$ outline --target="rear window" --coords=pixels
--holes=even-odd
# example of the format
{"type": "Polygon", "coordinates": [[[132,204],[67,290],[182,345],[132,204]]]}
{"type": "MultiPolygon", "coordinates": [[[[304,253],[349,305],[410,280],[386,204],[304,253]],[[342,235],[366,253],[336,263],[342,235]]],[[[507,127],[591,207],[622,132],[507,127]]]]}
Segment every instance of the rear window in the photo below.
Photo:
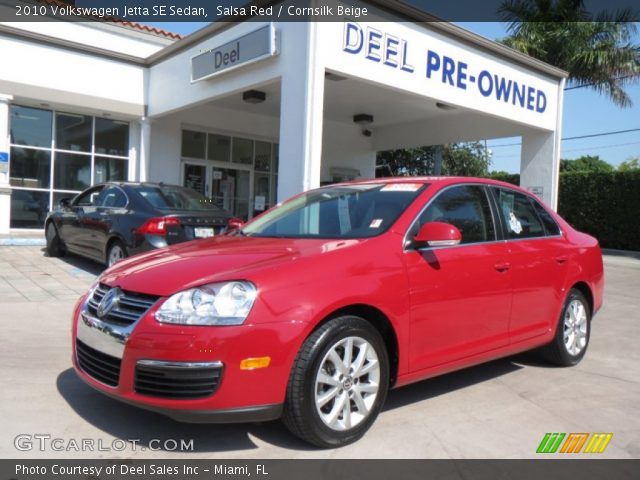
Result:
{"type": "Polygon", "coordinates": [[[221,211],[221,209],[212,204],[210,199],[199,193],[193,190],[181,187],[171,186],[140,186],[135,189],[150,205],[159,210],[209,211],[221,211]]]}

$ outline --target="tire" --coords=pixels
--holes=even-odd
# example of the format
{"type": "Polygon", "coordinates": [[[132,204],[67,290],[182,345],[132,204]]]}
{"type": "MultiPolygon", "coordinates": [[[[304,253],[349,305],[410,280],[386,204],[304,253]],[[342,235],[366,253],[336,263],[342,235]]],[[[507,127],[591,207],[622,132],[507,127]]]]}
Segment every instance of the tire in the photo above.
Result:
{"type": "Polygon", "coordinates": [[[556,329],[554,340],[542,350],[543,356],[551,363],[561,366],[572,366],[578,364],[586,353],[590,338],[591,314],[588,301],[578,289],[571,289],[565,301],[556,329]]]}
{"type": "Polygon", "coordinates": [[[283,415],[283,422],[293,434],[313,445],[324,448],[340,447],[360,439],[374,422],[385,401],[389,386],[389,366],[388,353],[379,332],[368,322],[357,316],[342,316],[333,319],[322,325],[307,338],[297,355],[289,379],[283,415]],[[349,345],[351,345],[351,361],[346,357],[349,345]],[[354,369],[361,374],[353,375],[354,369]],[[345,367],[345,359],[349,368],[345,367]]]}
{"type": "Polygon", "coordinates": [[[53,222],[49,222],[47,226],[45,231],[46,245],[46,251],[49,257],[58,257],[62,256],[66,253],[56,227],[53,222]]]}
{"type": "Polygon", "coordinates": [[[108,268],[114,265],[114,264],[128,256],[126,249],[123,243],[119,240],[114,240],[109,246],[107,251],[106,260],[106,264],[108,268]]]}

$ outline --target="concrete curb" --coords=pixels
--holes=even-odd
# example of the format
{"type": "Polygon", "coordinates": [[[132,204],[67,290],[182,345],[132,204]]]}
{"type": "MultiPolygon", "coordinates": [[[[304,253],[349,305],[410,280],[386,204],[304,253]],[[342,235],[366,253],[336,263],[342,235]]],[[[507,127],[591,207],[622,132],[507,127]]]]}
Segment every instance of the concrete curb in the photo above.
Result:
{"type": "Polygon", "coordinates": [[[7,237],[5,238],[0,238],[0,246],[45,246],[46,242],[44,238],[22,237],[7,237]]]}

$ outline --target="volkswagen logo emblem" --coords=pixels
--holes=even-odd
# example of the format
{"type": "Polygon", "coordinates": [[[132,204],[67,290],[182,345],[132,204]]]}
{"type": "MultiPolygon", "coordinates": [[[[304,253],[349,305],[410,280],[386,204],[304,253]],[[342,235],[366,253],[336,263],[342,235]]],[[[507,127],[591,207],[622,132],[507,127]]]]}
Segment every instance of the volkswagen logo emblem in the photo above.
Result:
{"type": "Polygon", "coordinates": [[[104,296],[101,300],[99,304],[96,312],[98,317],[102,318],[107,315],[108,315],[111,310],[118,307],[122,292],[119,288],[116,287],[109,290],[104,296]]]}

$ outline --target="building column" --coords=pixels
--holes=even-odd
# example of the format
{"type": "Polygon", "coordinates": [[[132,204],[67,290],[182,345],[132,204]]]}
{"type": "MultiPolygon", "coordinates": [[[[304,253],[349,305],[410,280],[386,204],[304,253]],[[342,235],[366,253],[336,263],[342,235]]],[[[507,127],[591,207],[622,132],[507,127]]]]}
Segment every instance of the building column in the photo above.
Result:
{"type": "Polygon", "coordinates": [[[139,181],[144,182],[148,181],[150,168],[150,152],[151,128],[152,120],[148,117],[144,117],[139,121],[140,129],[139,127],[140,135],[140,146],[138,158],[139,166],[139,173],[138,177],[139,181]]]}
{"type": "Polygon", "coordinates": [[[559,153],[555,152],[556,138],[556,132],[549,132],[530,131],[522,135],[520,178],[520,186],[536,194],[553,209],[557,210],[558,162],[559,153]]]}
{"type": "Polygon", "coordinates": [[[9,166],[8,157],[10,153],[9,108],[10,101],[14,98],[10,95],[0,94],[0,234],[9,232],[10,226],[11,190],[9,187],[9,166]]]}
{"type": "Polygon", "coordinates": [[[304,29],[300,34],[306,37],[306,42],[300,42],[295,46],[296,50],[288,52],[287,61],[292,62],[289,68],[285,68],[281,83],[279,162],[277,198],[281,201],[295,194],[320,186],[323,124],[324,86],[324,66],[319,58],[317,46],[316,22],[299,23],[299,28],[304,29]]]}
{"type": "Polygon", "coordinates": [[[557,96],[557,111],[554,132],[545,132],[530,130],[522,136],[520,179],[521,186],[539,195],[552,209],[557,211],[558,202],[559,177],[562,131],[564,86],[567,80],[562,79],[558,85],[557,96]]]}

